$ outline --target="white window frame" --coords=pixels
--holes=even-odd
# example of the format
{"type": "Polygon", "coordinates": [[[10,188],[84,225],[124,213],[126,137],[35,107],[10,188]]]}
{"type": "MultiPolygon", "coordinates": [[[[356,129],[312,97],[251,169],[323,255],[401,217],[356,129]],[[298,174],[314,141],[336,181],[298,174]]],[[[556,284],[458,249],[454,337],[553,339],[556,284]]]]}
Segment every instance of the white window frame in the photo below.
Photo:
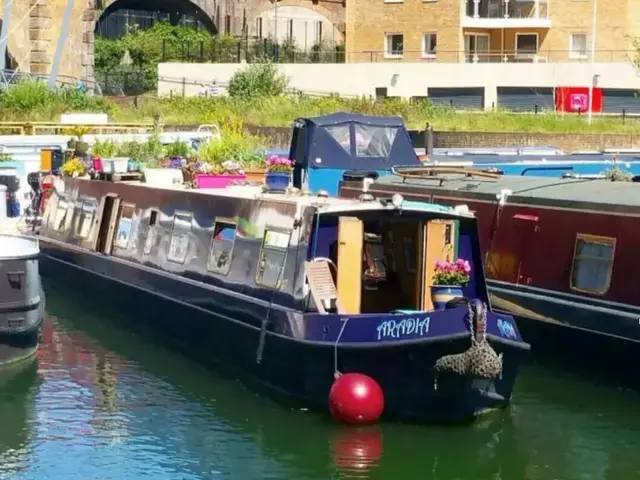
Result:
{"type": "Polygon", "coordinates": [[[583,60],[588,59],[589,55],[587,46],[588,44],[589,35],[585,32],[571,32],[569,38],[569,59],[578,59],[583,60]],[[585,40],[585,45],[584,54],[574,48],[575,47],[574,42],[574,36],[579,35],[584,36],[585,40]]]}
{"type": "Polygon", "coordinates": [[[538,32],[516,32],[515,37],[515,56],[517,57],[521,55],[532,55],[534,60],[536,59],[539,54],[540,49],[539,36],[538,32]],[[536,49],[534,53],[519,53],[518,48],[518,38],[522,36],[534,36],[536,39],[536,49]]]}
{"type": "Polygon", "coordinates": [[[435,59],[437,55],[437,41],[438,37],[437,32],[424,32],[422,36],[422,43],[421,47],[422,53],[421,51],[422,58],[435,59]],[[434,50],[433,52],[427,51],[426,42],[427,36],[434,36],[436,41],[435,49],[432,45],[430,50],[434,50]]]}
{"type": "Polygon", "coordinates": [[[400,32],[389,32],[384,34],[384,58],[404,58],[404,34],[400,32]],[[397,35],[402,36],[402,53],[398,54],[391,53],[389,46],[390,38],[397,35]]]}

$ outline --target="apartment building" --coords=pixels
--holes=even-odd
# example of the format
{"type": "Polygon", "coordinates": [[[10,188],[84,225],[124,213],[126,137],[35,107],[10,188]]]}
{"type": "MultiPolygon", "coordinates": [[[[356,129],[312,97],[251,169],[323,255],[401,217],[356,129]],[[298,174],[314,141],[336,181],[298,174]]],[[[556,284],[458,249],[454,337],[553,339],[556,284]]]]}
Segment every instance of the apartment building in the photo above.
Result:
{"type": "Polygon", "coordinates": [[[591,60],[593,24],[593,8],[596,1],[595,62],[627,62],[634,57],[633,38],[640,35],[640,0],[349,0],[345,10],[347,62],[407,61],[412,62],[577,62],[591,60]]]}

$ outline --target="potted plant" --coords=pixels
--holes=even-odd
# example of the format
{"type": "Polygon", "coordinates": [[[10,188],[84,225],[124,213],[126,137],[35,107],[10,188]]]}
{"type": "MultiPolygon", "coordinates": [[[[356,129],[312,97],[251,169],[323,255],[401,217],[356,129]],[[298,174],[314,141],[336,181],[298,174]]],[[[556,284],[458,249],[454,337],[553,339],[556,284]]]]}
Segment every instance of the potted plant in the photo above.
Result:
{"type": "Polygon", "coordinates": [[[287,158],[273,155],[267,159],[267,171],[265,175],[265,183],[269,191],[285,191],[289,186],[291,179],[291,174],[293,170],[293,162],[287,158]]]}
{"type": "Polygon", "coordinates": [[[447,302],[457,297],[464,297],[463,289],[470,280],[471,266],[467,260],[460,258],[454,262],[440,261],[436,261],[435,266],[435,274],[433,280],[433,284],[431,287],[431,296],[434,308],[440,310],[445,308],[447,302]]]}
{"type": "Polygon", "coordinates": [[[219,164],[213,164],[197,162],[193,164],[192,170],[193,186],[196,188],[224,188],[238,182],[244,182],[246,178],[241,166],[236,162],[228,160],[219,164]]]}
{"type": "Polygon", "coordinates": [[[182,167],[186,164],[186,160],[178,157],[160,159],[152,158],[144,162],[144,167],[143,171],[145,178],[145,182],[157,186],[171,186],[175,184],[183,183],[183,174],[182,167]]]}
{"type": "Polygon", "coordinates": [[[89,132],[92,128],[85,126],[76,126],[68,129],[68,134],[72,136],[72,137],[67,143],[68,148],[74,150],[74,154],[77,156],[81,156],[86,155],[89,150],[89,144],[83,140],[83,136],[89,132]]]}
{"type": "Polygon", "coordinates": [[[60,171],[63,176],[76,177],[81,177],[85,175],[88,170],[85,164],[80,158],[76,157],[72,157],[63,164],[60,171]]]}

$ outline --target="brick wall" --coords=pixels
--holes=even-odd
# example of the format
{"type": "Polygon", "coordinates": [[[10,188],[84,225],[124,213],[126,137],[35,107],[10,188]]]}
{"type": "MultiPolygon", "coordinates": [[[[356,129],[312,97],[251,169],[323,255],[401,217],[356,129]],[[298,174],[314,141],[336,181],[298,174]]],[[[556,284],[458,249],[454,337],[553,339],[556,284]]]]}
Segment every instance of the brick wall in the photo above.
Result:
{"type": "MultiPolygon", "coordinates": [[[[508,147],[531,146],[554,146],[568,151],[585,150],[598,150],[606,148],[614,149],[640,148],[640,134],[566,134],[544,133],[512,133],[468,132],[434,132],[434,147],[448,148],[459,147],[508,147]]],[[[273,148],[288,148],[290,143],[292,129],[288,127],[249,127],[249,132],[266,138],[269,146],[273,148]]],[[[414,146],[420,148],[424,147],[424,137],[422,131],[410,131],[414,146]]]]}

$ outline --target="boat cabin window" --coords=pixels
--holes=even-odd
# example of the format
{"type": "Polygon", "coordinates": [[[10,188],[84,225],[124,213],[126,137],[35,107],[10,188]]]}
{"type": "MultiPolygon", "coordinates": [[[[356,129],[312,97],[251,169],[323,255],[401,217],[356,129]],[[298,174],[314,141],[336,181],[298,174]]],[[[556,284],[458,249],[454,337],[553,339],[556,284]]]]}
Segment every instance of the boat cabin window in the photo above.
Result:
{"type": "Polygon", "coordinates": [[[56,212],[54,218],[54,229],[59,232],[64,232],[67,228],[70,223],[73,212],[73,205],[68,202],[66,198],[60,196],[57,206],[56,212]]]}
{"type": "Polygon", "coordinates": [[[182,264],[185,262],[188,251],[189,241],[189,237],[191,230],[193,214],[189,212],[180,212],[175,214],[174,213],[172,230],[167,259],[172,262],[182,264]]]}
{"type": "Polygon", "coordinates": [[[606,293],[609,289],[611,280],[616,241],[616,238],[596,236],[583,234],[577,234],[571,276],[571,286],[572,290],[581,292],[601,295],[606,293]]]}
{"type": "Polygon", "coordinates": [[[148,226],[143,253],[145,255],[149,255],[154,244],[155,244],[157,236],[156,226],[157,222],[158,214],[159,213],[157,209],[150,209],[148,219],[148,226]]]}
{"type": "Polygon", "coordinates": [[[355,138],[356,154],[358,157],[387,158],[390,154],[392,146],[398,131],[398,127],[390,127],[355,124],[355,138]]]}
{"type": "Polygon", "coordinates": [[[74,230],[76,236],[82,239],[86,239],[89,235],[94,222],[98,206],[98,201],[94,198],[88,197],[86,198],[81,198],[77,203],[75,227],[74,230]]]}
{"type": "Polygon", "coordinates": [[[265,228],[265,231],[259,257],[258,269],[256,276],[256,284],[276,289],[280,289],[282,282],[282,275],[286,261],[288,248],[291,236],[291,231],[280,229],[265,228]]]}
{"type": "Polygon", "coordinates": [[[226,275],[229,271],[236,237],[236,224],[230,221],[226,221],[216,220],[214,224],[207,266],[209,271],[226,275]]]}
{"type": "Polygon", "coordinates": [[[119,207],[117,228],[115,241],[114,243],[115,247],[122,249],[126,249],[130,241],[133,223],[133,218],[135,211],[135,205],[128,203],[121,203],[119,207]]]}

